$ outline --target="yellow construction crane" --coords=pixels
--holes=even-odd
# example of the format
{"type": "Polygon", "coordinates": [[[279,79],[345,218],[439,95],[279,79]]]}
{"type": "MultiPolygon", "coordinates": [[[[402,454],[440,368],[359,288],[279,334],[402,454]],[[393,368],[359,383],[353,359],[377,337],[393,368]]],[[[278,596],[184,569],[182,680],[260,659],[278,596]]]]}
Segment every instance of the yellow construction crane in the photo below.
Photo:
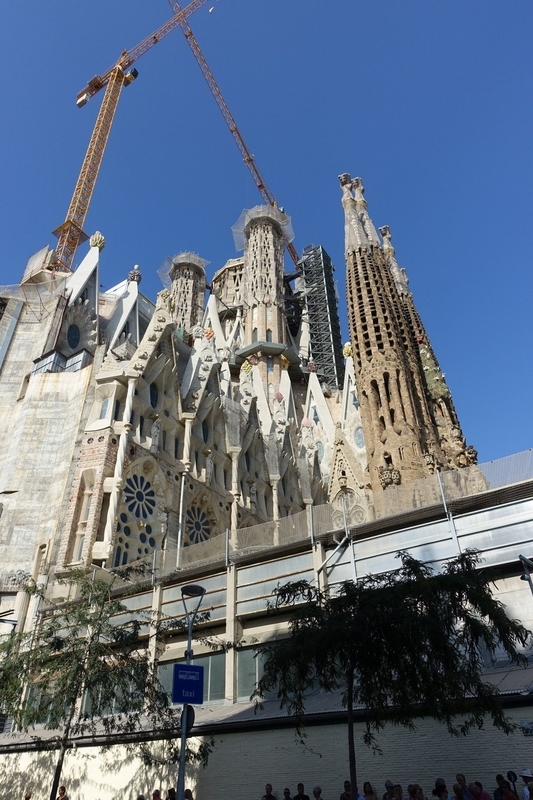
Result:
{"type": "MultiPolygon", "coordinates": [[[[258,169],[253,156],[246,144],[240,132],[236,122],[227,105],[213,74],[197,41],[187,21],[184,17],[179,24],[207,83],[241,154],[244,162],[248,168],[261,195],[267,204],[278,207],[277,201],[274,195],[269,189],[258,169]]],[[[299,270],[299,254],[292,243],[287,243],[287,249],[295,265],[299,270]]],[[[168,0],[176,18],[183,11],[180,3],[175,0],[168,0]]]]}
{"type": "Polygon", "coordinates": [[[133,63],[209,0],[193,0],[186,7],[177,11],[173,17],[133,48],[122,53],[116,64],[100,76],[95,76],[77,96],[77,106],[82,107],[103,88],[107,87],[104,96],[65,220],[53,233],[58,237],[53,269],[64,272],[72,272],[72,263],[78,246],[88,238],[83,229],[84,224],[122,89],[137,77],[137,69],[129,69],[133,63]]]}

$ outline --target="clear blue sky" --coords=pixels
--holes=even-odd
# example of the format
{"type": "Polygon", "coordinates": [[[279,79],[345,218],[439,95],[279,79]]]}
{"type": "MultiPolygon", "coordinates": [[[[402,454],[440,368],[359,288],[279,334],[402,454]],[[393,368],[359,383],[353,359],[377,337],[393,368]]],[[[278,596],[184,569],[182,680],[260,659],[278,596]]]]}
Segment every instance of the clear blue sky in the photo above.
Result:
{"type": "MultiPolygon", "coordinates": [[[[466,436],[485,461],[532,447],[531,268],[532,170],[532,57],[533,3],[529,0],[328,0],[212,0],[189,20],[268,185],[292,217],[298,250],[310,242],[323,244],[336,264],[345,339],[347,331],[344,297],[343,221],[337,175],[345,171],[363,177],[370,213],[377,225],[390,224],[399,263],[407,269],[415,299],[451,388],[466,436]]],[[[139,80],[124,90],[86,225],[88,234],[99,228],[106,237],[101,280],[106,289],[124,278],[135,262],[143,269],[142,290],[152,299],[161,287],[155,272],[167,255],[191,249],[210,261],[210,274],[235,253],[230,229],[244,207],[256,205],[260,198],[179,29],[138,61],[139,80]]],[[[122,50],[133,46],[172,15],[166,0],[25,0],[0,3],[0,105],[0,175],[0,283],[17,283],[29,255],[52,240],[50,232],[63,221],[102,95],[79,111],[74,97],[90,78],[113,64],[122,50]]]]}

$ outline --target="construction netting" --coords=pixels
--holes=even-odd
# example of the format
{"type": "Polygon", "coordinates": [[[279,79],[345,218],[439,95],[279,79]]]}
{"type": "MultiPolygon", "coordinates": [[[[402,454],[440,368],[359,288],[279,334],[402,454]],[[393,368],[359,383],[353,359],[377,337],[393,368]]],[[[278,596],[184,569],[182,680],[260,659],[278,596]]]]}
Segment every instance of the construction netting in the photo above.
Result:
{"type": "Polygon", "coordinates": [[[181,264],[186,265],[190,264],[200,268],[205,272],[206,267],[210,262],[202,258],[197,254],[191,251],[184,251],[172,257],[167,256],[161,266],[157,271],[157,273],[164,287],[169,288],[172,281],[171,274],[173,267],[181,264]]]}
{"type": "Polygon", "coordinates": [[[276,207],[269,205],[259,205],[251,209],[244,209],[236,223],[232,227],[232,231],[237,252],[245,249],[245,232],[247,227],[253,220],[262,219],[270,219],[277,223],[281,230],[285,241],[288,243],[292,242],[294,238],[294,233],[290,217],[276,207]]]}

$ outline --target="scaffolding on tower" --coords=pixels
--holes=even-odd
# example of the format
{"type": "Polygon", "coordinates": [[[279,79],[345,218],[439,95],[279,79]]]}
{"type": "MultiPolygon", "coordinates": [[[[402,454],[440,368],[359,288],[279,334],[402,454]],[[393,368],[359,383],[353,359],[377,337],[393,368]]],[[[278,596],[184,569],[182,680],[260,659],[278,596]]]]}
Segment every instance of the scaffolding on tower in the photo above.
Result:
{"type": "Polygon", "coordinates": [[[330,387],[343,388],[345,368],[341,335],[337,293],[334,278],[334,267],[330,257],[321,245],[309,245],[304,249],[301,260],[302,272],[305,289],[304,293],[308,319],[311,355],[316,366],[318,377],[330,387]]]}

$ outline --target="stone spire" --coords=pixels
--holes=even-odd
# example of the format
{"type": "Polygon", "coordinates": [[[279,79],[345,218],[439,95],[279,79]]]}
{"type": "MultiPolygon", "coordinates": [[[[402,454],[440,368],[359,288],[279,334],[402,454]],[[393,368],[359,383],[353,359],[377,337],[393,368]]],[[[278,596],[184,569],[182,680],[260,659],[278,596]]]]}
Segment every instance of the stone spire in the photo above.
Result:
{"type": "Polygon", "coordinates": [[[403,481],[411,480],[433,472],[438,468],[457,468],[475,463],[476,451],[466,445],[447,385],[414,302],[405,270],[398,266],[388,225],[379,229],[383,239],[382,247],[368,213],[361,180],[344,174],[341,181],[347,229],[364,231],[368,245],[364,246],[347,239],[346,258],[350,332],[354,356],[354,365],[367,451],[371,484],[374,489],[403,481]]]}
{"type": "Polygon", "coordinates": [[[386,225],[379,228],[379,231],[383,239],[383,250],[397,289],[400,295],[407,294],[411,294],[408,287],[409,283],[405,269],[399,267],[395,257],[395,249],[392,244],[392,238],[389,226],[386,225]]]}
{"type": "Polygon", "coordinates": [[[360,177],[355,177],[352,182],[357,211],[368,239],[371,244],[377,247],[381,246],[381,243],[373,223],[367,212],[367,203],[364,197],[364,187],[360,177]]]}
{"type": "Polygon", "coordinates": [[[422,321],[414,303],[413,297],[408,287],[408,281],[405,269],[400,268],[396,260],[389,227],[384,226],[379,229],[383,239],[383,250],[400,298],[400,304],[409,332],[418,352],[419,366],[430,412],[435,428],[439,446],[444,454],[444,465],[450,467],[461,467],[476,463],[476,451],[466,445],[450,391],[422,321]]]}
{"type": "Polygon", "coordinates": [[[397,266],[388,228],[381,230],[385,240],[382,248],[368,212],[360,179],[353,180],[346,174],[341,177],[347,232],[358,231],[358,241],[347,235],[347,288],[350,332],[354,358],[354,366],[366,443],[371,486],[375,490],[384,489],[390,484],[413,480],[433,472],[437,466],[447,467],[447,459],[441,446],[423,374],[418,344],[413,331],[414,321],[406,312],[408,304],[414,310],[405,272],[397,266]]]}

